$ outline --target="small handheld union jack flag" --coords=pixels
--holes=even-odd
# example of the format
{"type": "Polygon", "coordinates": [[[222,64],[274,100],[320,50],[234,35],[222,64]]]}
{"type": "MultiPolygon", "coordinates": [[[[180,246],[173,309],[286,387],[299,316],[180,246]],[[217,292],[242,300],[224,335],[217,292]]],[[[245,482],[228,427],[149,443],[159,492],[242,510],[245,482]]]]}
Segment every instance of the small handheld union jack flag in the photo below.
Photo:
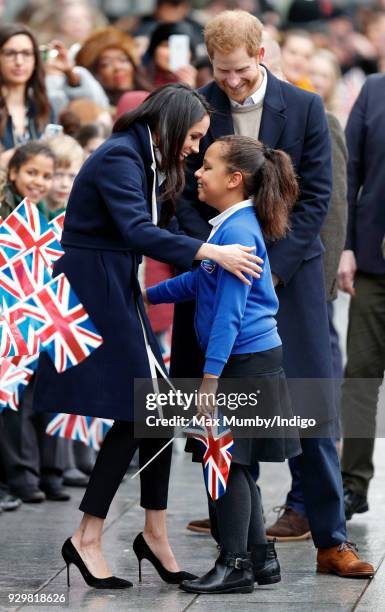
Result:
{"type": "Polygon", "coordinates": [[[102,419],[94,417],[88,417],[63,414],[60,413],[55,415],[46,428],[46,434],[53,436],[57,436],[69,439],[80,441],[84,444],[96,450],[100,450],[101,445],[107,432],[114,422],[107,419],[102,419]]]}
{"type": "Polygon", "coordinates": [[[10,263],[0,269],[0,303],[4,306],[11,307],[37,291],[53,279],[40,252],[36,247],[34,247],[20,256],[12,258],[10,263]]]}
{"type": "Polygon", "coordinates": [[[34,330],[29,321],[29,315],[34,315],[34,310],[24,302],[18,302],[14,307],[10,309],[4,304],[3,309],[0,315],[0,357],[6,357],[27,356],[36,355],[39,351],[39,343],[34,330]]]}
{"type": "Polygon", "coordinates": [[[5,265],[15,257],[30,249],[35,246],[40,252],[46,263],[47,267],[52,268],[53,262],[60,258],[63,254],[63,250],[57,239],[57,237],[35,205],[26,198],[25,198],[9,216],[4,220],[0,226],[0,266],[5,265]]]}
{"type": "Polygon", "coordinates": [[[11,404],[12,398],[19,384],[25,384],[27,373],[23,370],[13,363],[11,359],[0,359],[0,414],[7,405],[11,404]]]}
{"type": "Polygon", "coordinates": [[[58,373],[63,372],[67,369],[82,362],[92,352],[102,344],[103,340],[93,324],[84,307],[73,290],[64,274],[60,274],[23,303],[30,308],[28,317],[30,325],[33,329],[40,343],[40,350],[46,350],[54,363],[58,373]]]}
{"type": "Polygon", "coordinates": [[[57,216],[48,223],[49,227],[53,230],[59,241],[61,237],[64,225],[65,212],[64,212],[57,216]]]}
{"type": "Polygon", "coordinates": [[[225,493],[231,465],[232,457],[232,451],[234,443],[231,430],[223,425],[223,419],[220,413],[216,411],[214,419],[202,417],[201,419],[205,424],[192,424],[183,430],[187,436],[193,438],[202,444],[204,451],[202,462],[204,470],[204,475],[206,488],[209,494],[214,501],[218,499],[225,493]],[[219,418],[220,426],[210,424],[219,418]]]}
{"type": "Polygon", "coordinates": [[[92,448],[97,451],[100,450],[103,441],[107,433],[113,424],[112,420],[100,418],[93,418],[89,428],[88,437],[88,446],[92,448]]]}
{"type": "Polygon", "coordinates": [[[18,410],[22,396],[37,367],[38,361],[38,355],[30,355],[32,356],[20,357],[14,357],[10,359],[20,372],[21,380],[17,385],[8,403],[8,407],[14,411],[18,410]]]}
{"type": "Polygon", "coordinates": [[[88,441],[88,430],[92,417],[64,414],[61,413],[56,415],[48,425],[46,429],[46,434],[53,436],[80,441],[87,445],[88,441]]]}

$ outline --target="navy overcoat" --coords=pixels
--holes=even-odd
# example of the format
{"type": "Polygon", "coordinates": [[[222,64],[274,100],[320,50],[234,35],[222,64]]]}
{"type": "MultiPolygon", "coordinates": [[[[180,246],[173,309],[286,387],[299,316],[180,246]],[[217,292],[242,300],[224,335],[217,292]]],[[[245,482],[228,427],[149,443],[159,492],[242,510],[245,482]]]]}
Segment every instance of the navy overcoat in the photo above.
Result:
{"type": "MultiPolygon", "coordinates": [[[[151,374],[144,336],[143,325],[153,353],[159,363],[163,364],[160,351],[147,319],[137,280],[138,265],[142,254],[158,260],[189,269],[203,241],[157,227],[153,222],[159,212],[156,201],[157,183],[152,145],[148,127],[138,122],[126,131],[114,134],[88,158],[76,178],[67,207],[62,242],[65,253],[55,266],[55,274],[64,272],[104,340],[102,346],[95,350],[85,361],[61,374],[57,373],[51,360],[45,352],[40,355],[34,398],[34,408],[38,411],[61,412],[124,420],[133,420],[133,392],[134,378],[150,378],[151,374]]],[[[171,225],[177,228],[176,222],[171,225]]]]}
{"type": "MultiPolygon", "coordinates": [[[[267,246],[271,269],[283,282],[277,289],[279,308],[277,319],[279,333],[283,343],[283,366],[288,377],[306,379],[331,378],[331,366],[330,345],[323,276],[322,257],[323,248],[319,233],[328,211],[332,185],[331,148],[328,126],[321,99],[318,95],[305,91],[278,79],[267,70],[268,78],[259,135],[259,139],[267,146],[283,150],[290,155],[299,178],[301,193],[290,216],[291,230],[285,238],[267,246]]],[[[208,132],[201,143],[199,154],[190,158],[187,164],[186,188],[177,210],[179,225],[189,235],[206,240],[211,228],[206,222],[218,212],[206,204],[198,201],[194,173],[201,165],[205,150],[216,138],[234,133],[230,102],[225,93],[213,81],[200,90],[214,110],[208,132]]],[[[176,307],[171,368],[171,376],[188,376],[187,368],[197,376],[194,365],[202,363],[197,351],[195,356],[189,351],[190,361],[181,358],[182,350],[186,355],[186,337],[179,344],[176,330],[184,330],[188,327],[187,319],[191,317],[191,305],[183,304],[176,307]]],[[[318,394],[310,398],[292,392],[295,414],[307,414],[310,405],[317,417],[328,420],[334,416],[334,405],[330,386],[326,381],[317,385],[318,394]]]]}
{"type": "Polygon", "coordinates": [[[385,174],[384,170],[385,148],[385,74],[377,74],[368,76],[350,114],[346,129],[346,136],[349,156],[348,169],[348,203],[349,209],[347,238],[345,248],[354,251],[359,271],[383,276],[385,272],[385,262],[381,252],[381,245],[385,232],[385,174]]]}

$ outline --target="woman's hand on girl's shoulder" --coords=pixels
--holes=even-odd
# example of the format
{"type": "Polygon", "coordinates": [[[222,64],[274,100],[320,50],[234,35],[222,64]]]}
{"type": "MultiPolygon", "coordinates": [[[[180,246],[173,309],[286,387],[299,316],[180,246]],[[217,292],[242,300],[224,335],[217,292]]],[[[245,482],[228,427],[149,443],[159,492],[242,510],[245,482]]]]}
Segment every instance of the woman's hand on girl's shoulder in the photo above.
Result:
{"type": "Polygon", "coordinates": [[[264,263],[262,259],[253,253],[256,247],[254,246],[246,246],[238,244],[224,245],[218,245],[206,243],[200,248],[208,252],[207,257],[215,261],[227,271],[235,275],[245,284],[251,285],[251,283],[244,274],[247,274],[255,278],[259,279],[263,269],[260,264],[264,263]]]}

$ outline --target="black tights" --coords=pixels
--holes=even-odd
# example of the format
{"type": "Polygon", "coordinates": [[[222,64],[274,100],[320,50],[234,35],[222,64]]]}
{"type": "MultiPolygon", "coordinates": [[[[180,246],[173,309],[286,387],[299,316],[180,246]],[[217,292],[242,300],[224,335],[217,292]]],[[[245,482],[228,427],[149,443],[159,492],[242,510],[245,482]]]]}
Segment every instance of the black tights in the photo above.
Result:
{"type": "Polygon", "coordinates": [[[223,548],[229,551],[241,553],[251,550],[252,546],[266,543],[265,528],[262,515],[261,499],[257,487],[246,466],[234,463],[231,466],[225,494],[214,502],[209,496],[209,510],[211,523],[212,535],[223,548]]]}

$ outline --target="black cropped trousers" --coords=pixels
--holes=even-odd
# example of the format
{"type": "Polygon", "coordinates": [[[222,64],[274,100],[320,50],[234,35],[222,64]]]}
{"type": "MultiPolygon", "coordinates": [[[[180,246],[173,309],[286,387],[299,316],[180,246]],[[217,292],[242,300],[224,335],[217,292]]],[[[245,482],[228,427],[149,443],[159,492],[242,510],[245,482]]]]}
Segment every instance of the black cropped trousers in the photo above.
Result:
{"type": "MultiPolygon", "coordinates": [[[[120,484],[129,466],[135,451],[139,448],[139,464],[142,468],[169,440],[164,438],[150,439],[134,439],[134,424],[126,421],[115,421],[105,438],[99,453],[84,496],[79,508],[83,512],[102,519],[106,517],[111,503],[120,484]]],[[[166,509],[167,505],[169,480],[172,451],[172,443],[151,463],[140,473],[141,489],[140,505],[145,509],[154,510],[161,510],[166,509]]]]}

